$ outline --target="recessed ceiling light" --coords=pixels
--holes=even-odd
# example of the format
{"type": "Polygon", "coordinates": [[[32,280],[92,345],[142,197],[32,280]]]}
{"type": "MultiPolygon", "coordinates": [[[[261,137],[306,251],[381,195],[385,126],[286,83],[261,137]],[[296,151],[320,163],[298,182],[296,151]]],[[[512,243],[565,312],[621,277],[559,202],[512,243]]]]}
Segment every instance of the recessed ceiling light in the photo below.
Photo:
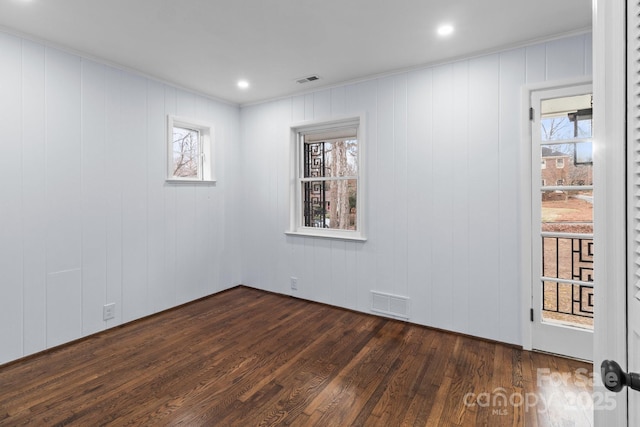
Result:
{"type": "Polygon", "coordinates": [[[249,87],[249,82],[245,80],[240,80],[239,82],[238,80],[237,86],[242,89],[245,89],[249,87]]]}
{"type": "Polygon", "coordinates": [[[450,35],[454,32],[454,28],[452,25],[448,24],[444,24],[440,26],[439,26],[437,30],[438,35],[442,36],[446,36],[450,35]]]}

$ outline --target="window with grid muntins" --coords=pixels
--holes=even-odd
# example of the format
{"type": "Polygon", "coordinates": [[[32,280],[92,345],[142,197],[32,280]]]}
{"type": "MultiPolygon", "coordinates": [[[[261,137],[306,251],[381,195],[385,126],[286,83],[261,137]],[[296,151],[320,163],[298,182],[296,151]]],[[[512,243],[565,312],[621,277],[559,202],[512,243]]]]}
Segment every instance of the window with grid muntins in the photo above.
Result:
{"type": "Polygon", "coordinates": [[[291,166],[295,173],[295,188],[291,203],[292,218],[290,232],[296,234],[307,234],[319,236],[363,240],[361,213],[362,205],[361,201],[362,197],[361,156],[362,140],[359,130],[360,122],[358,118],[344,121],[332,122],[320,122],[292,128],[294,144],[295,164],[291,166]]]}

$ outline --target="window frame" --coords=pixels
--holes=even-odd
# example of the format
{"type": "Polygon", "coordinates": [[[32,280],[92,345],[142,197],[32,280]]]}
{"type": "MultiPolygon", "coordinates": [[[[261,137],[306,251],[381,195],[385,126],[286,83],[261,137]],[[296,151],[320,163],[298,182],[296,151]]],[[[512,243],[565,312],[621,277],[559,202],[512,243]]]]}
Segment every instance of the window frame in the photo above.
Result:
{"type": "Polygon", "coordinates": [[[213,125],[199,120],[171,115],[167,115],[167,122],[166,138],[167,148],[167,170],[166,183],[193,183],[212,184],[216,182],[214,167],[214,129],[213,125]],[[198,150],[199,161],[197,178],[187,177],[180,177],[173,175],[173,132],[175,127],[196,131],[199,133],[198,150]]]}
{"type": "Polygon", "coordinates": [[[564,169],[565,165],[565,163],[564,158],[556,158],[556,163],[555,165],[556,169],[564,169]]]}
{"type": "Polygon", "coordinates": [[[365,152],[366,140],[365,129],[365,115],[352,116],[322,120],[307,121],[290,125],[290,218],[289,229],[284,233],[290,235],[359,241],[366,241],[365,211],[366,207],[365,198],[365,152]],[[347,230],[304,226],[303,213],[302,187],[304,180],[303,148],[304,147],[304,134],[356,127],[358,147],[358,166],[356,178],[357,182],[356,213],[356,230],[347,230]]]}

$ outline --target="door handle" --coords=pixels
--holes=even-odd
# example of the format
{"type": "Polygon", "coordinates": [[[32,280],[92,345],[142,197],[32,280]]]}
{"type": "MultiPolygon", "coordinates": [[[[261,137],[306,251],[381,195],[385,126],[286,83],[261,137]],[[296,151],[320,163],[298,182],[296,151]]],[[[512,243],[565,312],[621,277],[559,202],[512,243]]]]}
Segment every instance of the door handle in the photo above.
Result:
{"type": "Polygon", "coordinates": [[[615,392],[620,392],[625,385],[636,391],[640,391],[640,374],[636,373],[627,373],[622,369],[618,363],[612,360],[604,360],[601,365],[601,374],[603,383],[608,390],[615,392]]]}

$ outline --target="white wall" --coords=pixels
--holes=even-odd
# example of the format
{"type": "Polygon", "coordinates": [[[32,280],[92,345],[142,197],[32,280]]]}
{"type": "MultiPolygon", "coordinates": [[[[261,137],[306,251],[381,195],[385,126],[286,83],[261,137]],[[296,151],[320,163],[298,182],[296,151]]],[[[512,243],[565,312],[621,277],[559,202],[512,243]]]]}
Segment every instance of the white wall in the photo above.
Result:
{"type": "Polygon", "coordinates": [[[520,344],[520,293],[518,220],[520,93],[522,84],[591,75],[591,38],[585,35],[419,70],[239,109],[186,91],[0,32],[0,253],[0,364],[242,283],[275,292],[290,293],[289,277],[299,277],[296,296],[367,312],[372,289],[411,297],[412,322],[520,344]],[[366,112],[368,130],[368,242],[362,243],[284,236],[288,225],[289,123],[366,112]],[[165,185],[165,114],[175,114],[209,121],[215,125],[217,186],[165,185]],[[116,302],[116,319],[103,322],[102,305],[116,302]]]}
{"type": "Polygon", "coordinates": [[[239,109],[176,88],[0,32],[0,364],[227,288],[240,283],[240,247],[238,240],[239,109]],[[167,113],[210,121],[215,125],[217,182],[216,186],[168,185],[164,182],[166,166],[165,122],[167,113]],[[116,302],[116,319],[106,322],[102,320],[103,304],[116,302]]]}
{"type": "Polygon", "coordinates": [[[520,139],[522,85],[591,75],[591,34],[587,34],[335,88],[243,108],[241,113],[243,173],[242,227],[243,235],[242,280],[246,285],[290,295],[290,276],[298,277],[298,297],[367,312],[370,307],[370,289],[411,297],[411,322],[521,345],[521,293],[519,220],[520,156],[524,148],[520,139]],[[293,122],[353,114],[364,112],[367,118],[368,242],[359,243],[284,235],[289,223],[289,143],[288,126],[293,122]]]}

